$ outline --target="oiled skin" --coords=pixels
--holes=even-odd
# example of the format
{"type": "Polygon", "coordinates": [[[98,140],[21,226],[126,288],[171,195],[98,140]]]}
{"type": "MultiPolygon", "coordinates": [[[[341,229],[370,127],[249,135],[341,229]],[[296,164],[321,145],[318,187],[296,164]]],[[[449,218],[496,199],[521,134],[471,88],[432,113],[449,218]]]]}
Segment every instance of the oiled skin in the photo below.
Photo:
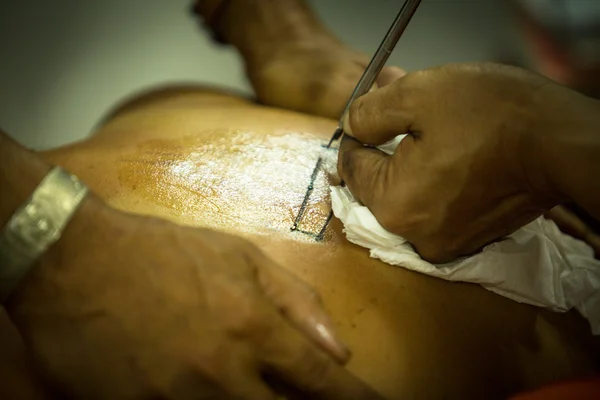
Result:
{"type": "MultiPolygon", "coordinates": [[[[337,125],[333,121],[255,105],[242,98],[201,88],[174,88],[145,95],[119,108],[91,138],[83,142],[44,153],[44,158],[51,163],[61,165],[77,175],[110,205],[128,211],[159,216],[184,224],[211,227],[241,234],[254,242],[271,257],[312,285],[321,293],[326,307],[334,317],[339,333],[354,353],[348,368],[389,398],[498,398],[556,380],[588,375],[594,368],[593,342],[586,322],[574,314],[554,314],[508,300],[474,285],[451,283],[424,276],[370,259],[367,251],[344,240],[339,221],[334,218],[322,243],[317,243],[309,237],[289,230],[319,150],[319,143],[326,141],[337,125]],[[250,176],[254,182],[244,182],[243,176],[250,176]],[[282,154],[278,146],[283,143],[286,151],[282,154]],[[211,174],[210,179],[202,175],[202,170],[211,174]],[[302,184],[290,184],[300,178],[302,184]]],[[[305,230],[318,231],[329,211],[325,176],[316,183],[315,199],[304,225],[305,230]]]]}

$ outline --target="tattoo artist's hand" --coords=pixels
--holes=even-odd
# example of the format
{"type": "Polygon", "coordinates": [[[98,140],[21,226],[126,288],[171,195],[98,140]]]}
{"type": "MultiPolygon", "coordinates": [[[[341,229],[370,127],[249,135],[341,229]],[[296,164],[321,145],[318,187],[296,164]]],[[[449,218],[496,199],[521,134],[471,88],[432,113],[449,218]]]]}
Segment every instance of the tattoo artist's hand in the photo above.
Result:
{"type": "MultiPolygon", "coordinates": [[[[278,48],[274,55],[256,65],[247,65],[247,72],[258,99],[261,103],[339,120],[353,90],[369,62],[369,57],[348,48],[331,38],[316,38],[312,41],[292,42],[278,48]]],[[[388,84],[405,74],[399,67],[384,67],[375,83],[380,86],[388,84]]]]}
{"type": "Polygon", "coordinates": [[[352,105],[344,127],[346,132],[358,139],[344,138],[341,147],[338,168],[341,176],[354,195],[371,210],[383,227],[408,239],[424,259],[434,262],[446,262],[462,255],[467,255],[526,224],[563,200],[548,175],[549,167],[555,160],[548,155],[550,144],[557,135],[573,134],[581,130],[582,110],[586,108],[586,98],[543,77],[517,68],[485,63],[481,64],[450,65],[408,74],[391,84],[361,97],[352,105]],[[381,145],[397,136],[408,133],[392,156],[362,144],[381,145]]]}
{"type": "Polygon", "coordinates": [[[107,207],[92,197],[88,197],[58,243],[43,259],[10,300],[8,309],[13,320],[33,353],[40,368],[58,392],[68,397],[106,399],[156,398],[173,399],[274,399],[274,390],[265,383],[264,377],[314,396],[327,399],[378,398],[373,392],[341,366],[348,358],[348,351],[333,337],[332,326],[314,291],[285,271],[245,240],[213,231],[179,226],[162,220],[127,214],[107,207]]]}
{"type": "Polygon", "coordinates": [[[578,215],[568,208],[564,206],[556,206],[544,214],[545,218],[553,221],[562,232],[584,242],[590,246],[593,250],[596,258],[600,260],[600,235],[589,226],[578,215]]]}

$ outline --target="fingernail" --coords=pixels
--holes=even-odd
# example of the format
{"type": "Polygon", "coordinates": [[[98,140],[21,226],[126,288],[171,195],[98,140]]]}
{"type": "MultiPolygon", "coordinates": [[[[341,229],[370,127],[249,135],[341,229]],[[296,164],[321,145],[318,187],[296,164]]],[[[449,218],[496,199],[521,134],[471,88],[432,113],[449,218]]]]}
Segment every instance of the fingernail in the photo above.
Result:
{"type": "Polygon", "coordinates": [[[377,83],[374,83],[369,90],[369,93],[374,91],[378,89],[378,87],[379,87],[377,83]]]}
{"type": "Polygon", "coordinates": [[[342,119],[342,128],[345,134],[350,135],[348,136],[353,136],[353,134],[350,126],[349,115],[349,109],[344,115],[342,119]]]}
{"type": "Polygon", "coordinates": [[[340,362],[345,363],[349,360],[351,354],[347,346],[337,339],[330,328],[328,328],[325,324],[317,323],[315,327],[319,335],[322,339],[324,343],[337,358],[340,362]]]}

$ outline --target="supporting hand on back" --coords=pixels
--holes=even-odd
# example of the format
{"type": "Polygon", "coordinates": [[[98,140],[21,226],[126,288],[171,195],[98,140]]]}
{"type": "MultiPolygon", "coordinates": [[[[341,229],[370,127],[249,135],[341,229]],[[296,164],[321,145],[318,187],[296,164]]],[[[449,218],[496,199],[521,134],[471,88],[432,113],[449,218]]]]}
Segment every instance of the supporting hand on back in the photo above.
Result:
{"type": "Polygon", "coordinates": [[[266,375],[299,391],[327,399],[377,398],[376,394],[341,367],[350,355],[334,336],[332,326],[314,291],[277,265],[246,240],[209,230],[183,227],[162,220],[128,214],[109,208],[91,195],[84,203],[58,243],[45,256],[10,299],[7,309],[45,376],[64,396],[80,398],[151,398],[182,399],[199,398],[273,399],[274,391],[263,379],[266,375]]]}

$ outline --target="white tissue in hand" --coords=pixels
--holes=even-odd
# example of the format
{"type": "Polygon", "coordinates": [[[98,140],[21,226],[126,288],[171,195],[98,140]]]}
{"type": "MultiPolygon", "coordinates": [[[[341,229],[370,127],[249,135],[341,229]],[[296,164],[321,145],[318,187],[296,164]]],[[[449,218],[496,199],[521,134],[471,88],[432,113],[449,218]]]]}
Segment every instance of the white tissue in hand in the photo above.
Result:
{"type": "Polygon", "coordinates": [[[386,263],[447,280],[477,283],[489,290],[516,301],[564,312],[574,307],[588,320],[595,335],[600,334],[600,261],[594,259],[593,250],[586,244],[562,233],[553,222],[540,217],[501,241],[487,246],[478,254],[442,265],[435,265],[421,259],[405,239],[389,232],[382,227],[367,207],[361,205],[346,187],[332,187],[331,195],[333,212],[344,224],[344,232],[349,241],[370,250],[370,256],[386,263]]]}

